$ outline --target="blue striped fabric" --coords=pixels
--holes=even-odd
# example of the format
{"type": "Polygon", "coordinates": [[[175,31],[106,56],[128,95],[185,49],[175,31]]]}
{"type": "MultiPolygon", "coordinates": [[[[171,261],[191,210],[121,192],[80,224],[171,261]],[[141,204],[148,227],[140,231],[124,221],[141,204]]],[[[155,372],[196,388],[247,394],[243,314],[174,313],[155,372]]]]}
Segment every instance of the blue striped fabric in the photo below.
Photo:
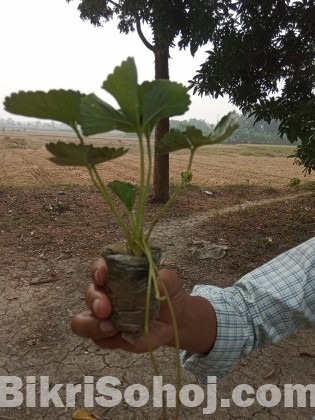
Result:
{"type": "Polygon", "coordinates": [[[315,237],[306,242],[284,253],[246,275],[232,286],[224,289],[208,285],[195,286],[191,295],[204,297],[213,305],[217,318],[217,336],[215,344],[211,352],[207,355],[196,354],[181,350],[181,356],[182,366],[191,371],[205,383],[208,375],[223,378],[240,358],[247,355],[255,348],[278,342],[302,329],[315,326],[315,237]]]}

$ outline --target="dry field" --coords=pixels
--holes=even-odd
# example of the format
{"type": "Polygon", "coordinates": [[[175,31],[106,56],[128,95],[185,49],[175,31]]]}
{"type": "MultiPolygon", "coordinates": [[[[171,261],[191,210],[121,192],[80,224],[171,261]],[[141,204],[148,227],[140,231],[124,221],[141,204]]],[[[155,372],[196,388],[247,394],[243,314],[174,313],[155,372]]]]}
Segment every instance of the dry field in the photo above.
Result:
{"type": "MultiPolygon", "coordinates": [[[[93,188],[86,187],[90,182],[85,169],[59,167],[49,162],[44,143],[74,137],[63,134],[12,132],[1,132],[0,138],[0,374],[20,377],[35,376],[37,381],[40,376],[49,376],[50,387],[60,384],[83,384],[84,376],[92,376],[97,380],[106,376],[114,376],[122,382],[118,388],[122,393],[129,385],[140,383],[152,391],[153,372],[149,356],[145,354],[127,354],[121,351],[100,350],[90,341],[75,336],[70,329],[71,316],[85,308],[84,292],[90,281],[90,268],[103,245],[123,239],[117,225],[93,188]],[[55,205],[61,185],[69,201],[69,207],[64,211],[56,211],[55,205]]],[[[293,178],[304,180],[300,169],[285,157],[293,152],[293,147],[265,146],[214,146],[200,152],[196,159],[193,184],[184,190],[165,219],[158,226],[153,239],[163,250],[162,267],[174,270],[179,274],[183,286],[189,293],[196,284],[210,284],[220,287],[229,287],[243,275],[283,252],[315,235],[315,198],[314,185],[303,182],[301,188],[288,188],[289,181],[293,178]],[[206,242],[226,245],[228,249],[225,257],[219,260],[199,259],[196,244],[206,242]],[[205,189],[213,191],[212,195],[205,194],[205,189]]],[[[285,384],[315,384],[315,331],[305,330],[274,346],[256,350],[242,359],[218,385],[218,408],[210,417],[215,420],[242,419],[264,420],[285,419],[311,420],[315,415],[315,407],[297,408],[283,408],[283,401],[275,407],[262,407],[257,402],[246,408],[238,407],[231,401],[231,407],[220,407],[220,398],[230,398],[235,387],[240,384],[249,384],[256,392],[262,384],[275,384],[282,392],[285,384]]],[[[70,420],[75,409],[83,409],[85,405],[82,393],[76,397],[74,407],[40,407],[37,399],[37,407],[0,408],[0,420],[70,420]]],[[[103,407],[97,404],[88,409],[94,414],[83,419],[122,420],[162,420],[161,408],[153,407],[151,399],[147,405],[135,409],[125,402],[113,407],[103,407]]],[[[100,166],[104,180],[124,177],[135,182],[138,165],[135,140],[116,138],[116,144],[130,148],[130,153],[108,165],[100,166]]],[[[174,383],[174,351],[163,347],[155,353],[164,384],[174,383]]],[[[181,407],[181,420],[209,418],[201,410],[207,405],[205,400],[199,407],[181,407]]],[[[171,157],[172,179],[176,183],[180,171],[184,169],[185,153],[177,153],[171,157]]],[[[191,374],[183,370],[182,385],[198,383],[206,393],[207,389],[191,374]]],[[[160,206],[149,202],[147,218],[152,218],[160,206]]],[[[94,143],[114,145],[114,138],[95,138],[94,143]]],[[[65,404],[65,385],[59,395],[65,404]]],[[[168,411],[168,420],[174,418],[171,407],[168,411]]],[[[314,175],[307,180],[315,180],[314,175]]]]}
{"type": "MultiPolygon", "coordinates": [[[[291,178],[297,177],[303,179],[301,168],[293,164],[293,160],[286,157],[293,153],[294,147],[289,146],[245,145],[219,145],[203,149],[197,154],[193,169],[193,183],[205,187],[236,184],[250,184],[254,185],[280,187],[287,186],[291,178]]],[[[69,184],[90,185],[89,177],[85,169],[63,167],[57,166],[48,161],[49,154],[46,150],[45,143],[52,141],[65,140],[74,141],[74,137],[71,133],[23,132],[1,132],[0,137],[0,153],[1,157],[0,178],[0,184],[16,186],[21,185],[44,185],[69,184]]],[[[122,179],[137,183],[138,161],[137,144],[136,140],[119,137],[103,137],[97,136],[91,140],[94,144],[120,147],[123,146],[129,149],[129,153],[118,159],[100,166],[100,172],[105,180],[122,179]]],[[[182,151],[171,155],[171,181],[178,182],[180,172],[185,170],[187,154],[182,151]]],[[[309,180],[315,180],[314,174],[309,180]]]]}

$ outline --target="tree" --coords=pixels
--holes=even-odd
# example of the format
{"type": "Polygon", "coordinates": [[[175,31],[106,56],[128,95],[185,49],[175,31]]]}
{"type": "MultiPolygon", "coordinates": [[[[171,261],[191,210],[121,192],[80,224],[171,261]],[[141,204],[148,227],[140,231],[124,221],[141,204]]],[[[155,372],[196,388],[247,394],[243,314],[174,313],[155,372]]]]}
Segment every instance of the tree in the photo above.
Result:
{"type": "MultiPolygon", "coordinates": [[[[175,45],[175,38],[180,48],[189,47],[193,55],[200,46],[205,44],[212,36],[219,24],[227,18],[230,8],[233,8],[232,0],[213,1],[205,2],[201,0],[115,0],[80,0],[78,8],[82,20],[89,20],[94,26],[101,26],[115,16],[119,19],[118,29],[125,34],[136,30],[144,45],[154,53],[155,59],[155,78],[169,79],[169,49],[175,45]],[[151,43],[146,39],[142,31],[142,26],[145,22],[151,29],[153,42],[151,43]]],[[[153,182],[153,201],[165,202],[169,195],[169,160],[168,155],[160,156],[155,152],[153,182]]],[[[155,148],[161,138],[169,131],[169,122],[167,118],[159,122],[156,128],[155,148]]]]}
{"type": "Polygon", "coordinates": [[[237,122],[239,126],[238,130],[228,139],[227,139],[225,143],[232,144],[286,144],[288,138],[281,138],[278,133],[279,125],[275,120],[271,120],[270,123],[264,122],[266,121],[261,121],[255,124],[255,119],[253,116],[249,117],[248,116],[239,114],[237,118],[237,122]]]}
{"type": "Polygon", "coordinates": [[[269,122],[273,119],[279,121],[279,135],[286,135],[291,143],[300,139],[302,143],[297,149],[295,156],[298,163],[303,164],[307,173],[315,169],[315,5],[314,0],[240,0],[234,2],[236,10],[230,10],[228,18],[220,22],[220,26],[212,37],[213,47],[207,59],[191,82],[191,87],[201,95],[205,94],[217,97],[225,94],[229,95],[230,101],[244,112],[254,116],[256,122],[262,120],[269,122]]]}
{"type": "Polygon", "coordinates": [[[188,126],[193,126],[202,131],[203,134],[208,135],[215,127],[215,125],[213,124],[208,123],[204,120],[202,119],[198,119],[192,118],[188,120],[170,120],[170,128],[174,128],[180,130],[180,131],[184,131],[186,130],[188,126]]]}

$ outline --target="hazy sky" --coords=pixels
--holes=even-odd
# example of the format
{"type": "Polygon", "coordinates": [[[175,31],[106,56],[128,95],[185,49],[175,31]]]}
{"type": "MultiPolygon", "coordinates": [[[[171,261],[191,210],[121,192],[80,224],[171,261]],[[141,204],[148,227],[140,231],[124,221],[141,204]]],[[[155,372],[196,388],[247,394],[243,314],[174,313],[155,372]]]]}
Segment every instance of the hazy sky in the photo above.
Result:
{"type": "MultiPolygon", "coordinates": [[[[93,92],[110,102],[111,100],[99,87],[113,68],[130,55],[136,59],[140,82],[154,79],[154,60],[153,53],[145,48],[136,33],[125,35],[119,33],[115,22],[110,22],[99,28],[95,28],[88,22],[81,21],[77,9],[78,1],[74,1],[69,4],[64,0],[0,0],[0,28],[1,50],[0,75],[0,116],[5,118],[13,116],[4,111],[3,106],[4,97],[17,90],[43,90],[63,88],[79,90],[85,93],[93,92]]],[[[206,57],[205,48],[193,58],[188,51],[171,50],[170,71],[170,79],[186,84],[206,57]]],[[[226,99],[213,100],[196,96],[191,96],[192,104],[189,111],[181,119],[197,118],[204,119],[209,122],[216,122],[218,118],[234,108],[226,99]]]]}

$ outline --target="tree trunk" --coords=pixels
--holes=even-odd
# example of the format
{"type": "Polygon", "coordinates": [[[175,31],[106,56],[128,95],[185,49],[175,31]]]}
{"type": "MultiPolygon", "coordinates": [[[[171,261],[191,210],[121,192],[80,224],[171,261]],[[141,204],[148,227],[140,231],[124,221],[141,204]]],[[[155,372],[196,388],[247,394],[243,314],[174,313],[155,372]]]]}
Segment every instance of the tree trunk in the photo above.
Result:
{"type": "MultiPolygon", "coordinates": [[[[169,155],[158,155],[156,152],[156,148],[159,141],[169,130],[169,118],[160,120],[156,127],[155,136],[155,145],[154,162],[153,179],[152,200],[161,203],[165,203],[169,197],[169,155]]],[[[165,79],[169,80],[169,70],[168,68],[169,50],[157,50],[155,53],[155,79],[165,79]]]]}

